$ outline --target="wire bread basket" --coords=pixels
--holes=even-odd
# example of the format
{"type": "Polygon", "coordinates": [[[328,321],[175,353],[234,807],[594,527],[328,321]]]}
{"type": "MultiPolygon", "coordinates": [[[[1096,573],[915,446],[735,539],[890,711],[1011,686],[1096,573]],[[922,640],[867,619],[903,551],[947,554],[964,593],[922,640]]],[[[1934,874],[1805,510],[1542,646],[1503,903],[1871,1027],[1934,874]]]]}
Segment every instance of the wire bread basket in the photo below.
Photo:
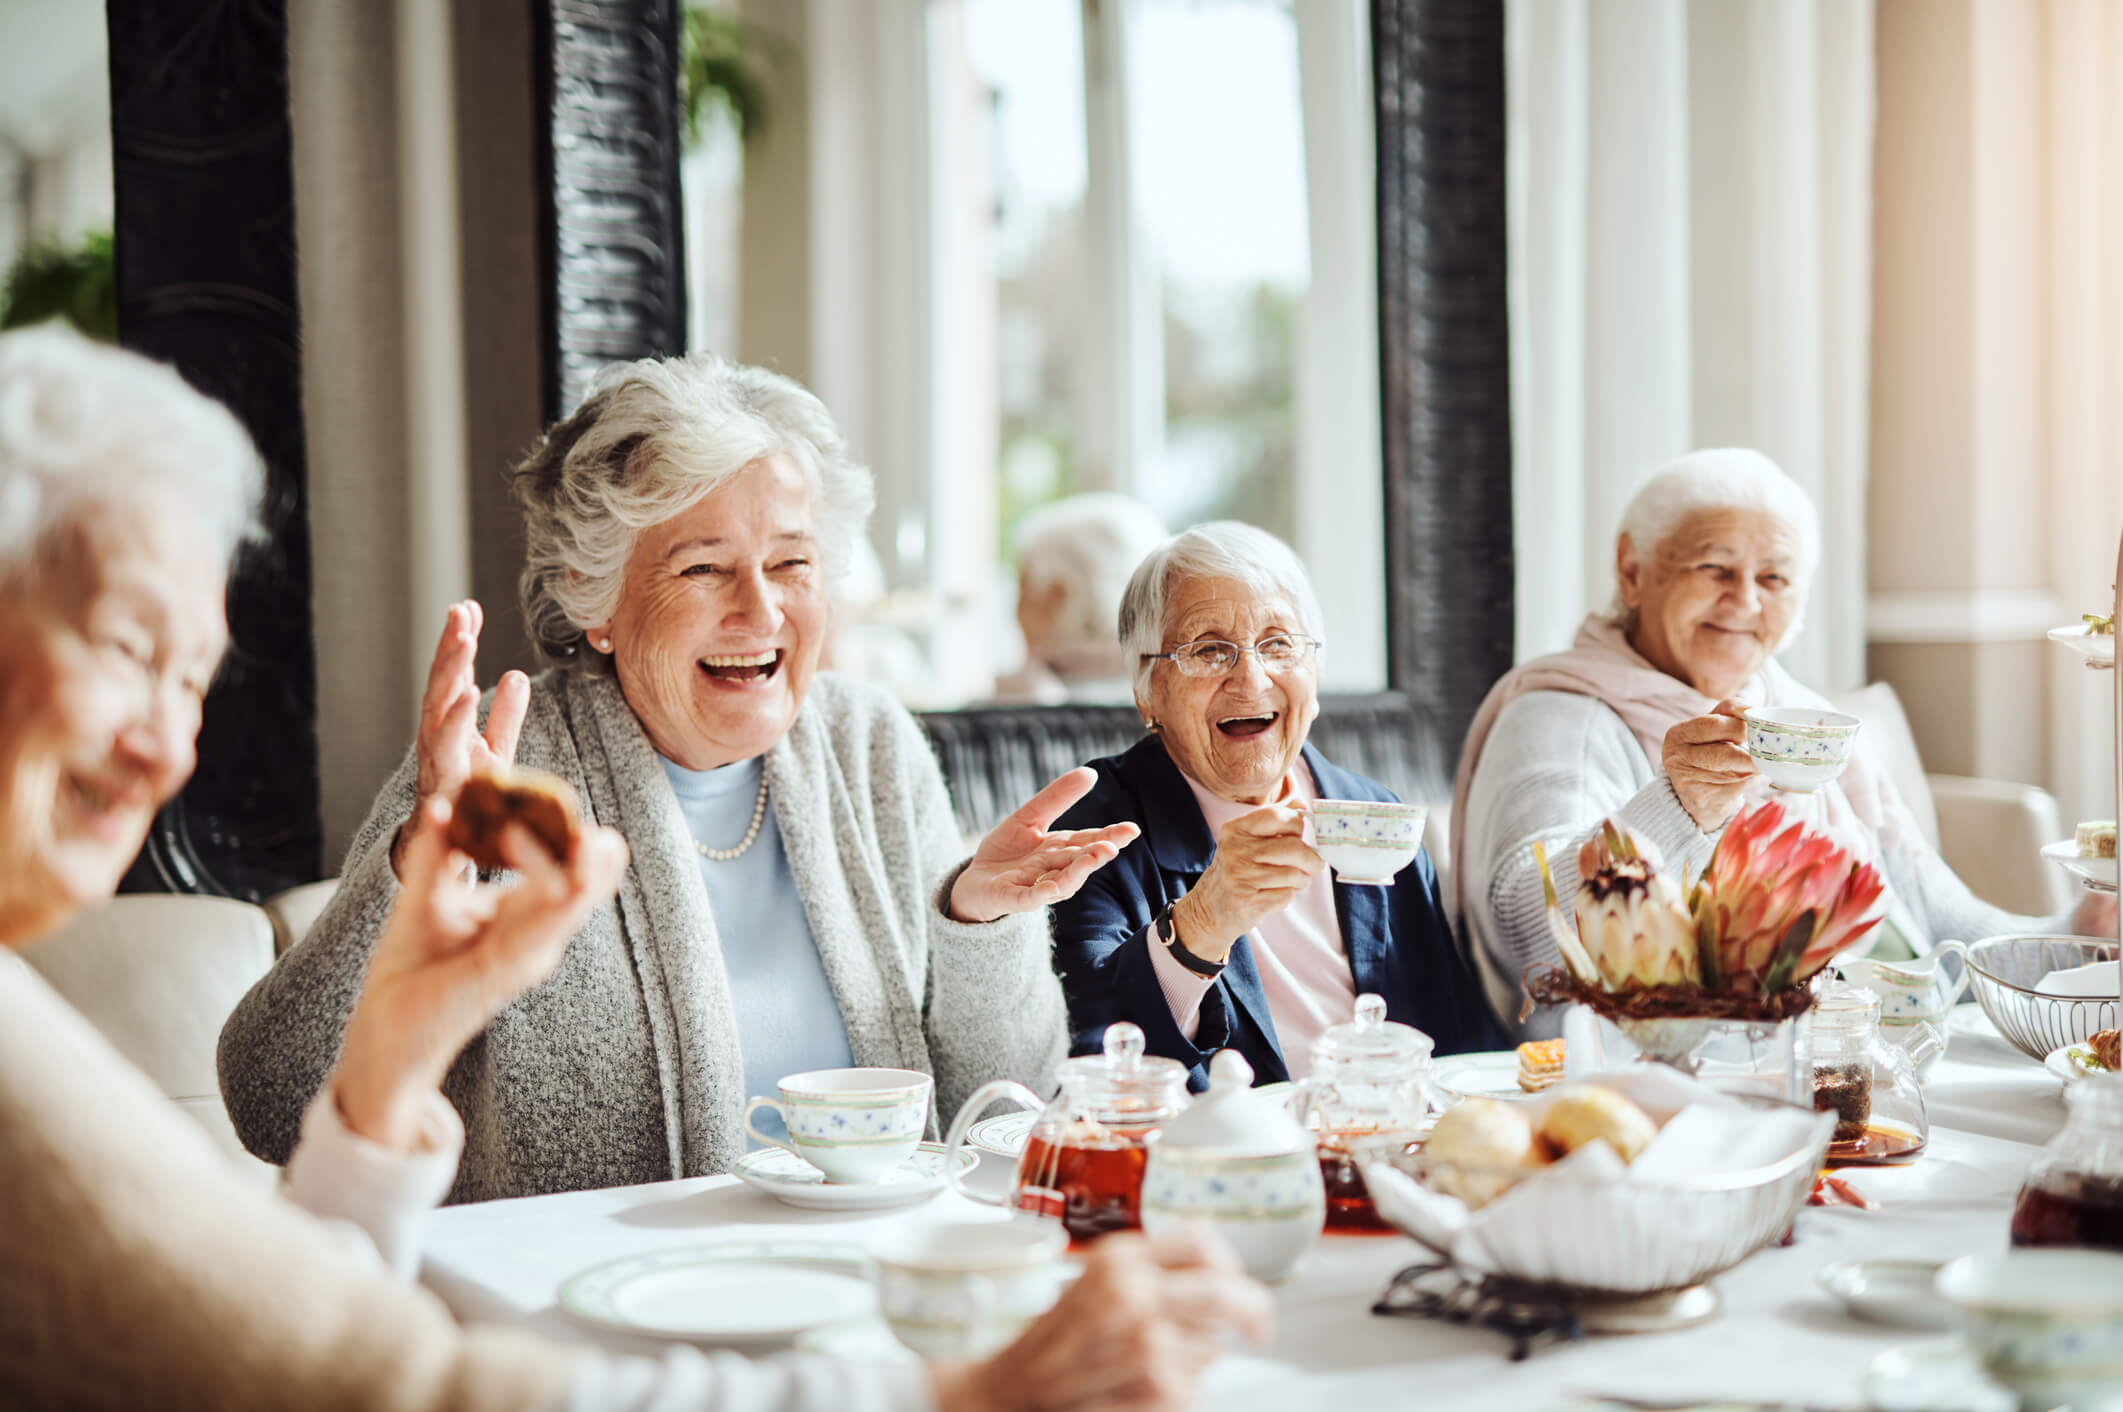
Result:
{"type": "MultiPolygon", "coordinates": [[[[1833,1132],[1833,1114],[1821,1113],[1807,1126],[1805,1139],[1778,1160],[1746,1170],[1707,1174],[1694,1180],[1553,1182],[1544,1187],[1539,1221],[1507,1220],[1501,1207],[1484,1208],[1482,1236],[1492,1267],[1479,1271],[1550,1288],[1560,1295],[1591,1299],[1632,1298],[1693,1287],[1782,1238],[1806,1200],[1833,1132]]],[[[1524,1177],[1527,1173],[1484,1172],[1426,1159],[1421,1152],[1380,1151],[1375,1156],[1427,1188],[1467,1189],[1469,1184],[1524,1177]]],[[[1380,1213],[1415,1239],[1450,1260],[1452,1239],[1378,1183],[1373,1194],[1380,1213]]],[[[1742,1103],[1765,1110],[1795,1109],[1779,1099],[1733,1094],[1742,1103]]]]}
{"type": "Polygon", "coordinates": [[[2116,996],[2076,997],[2042,994],[2033,988],[2049,973],[2118,958],[2118,942],[2076,938],[2039,936],[2002,936],[1979,941],[1969,948],[1967,961],[1978,1003],[2000,1032],[2017,1047],[2038,1061],[2065,1045],[2083,1044],[2097,1031],[2118,1027],[2122,1008],[2116,996]]]}

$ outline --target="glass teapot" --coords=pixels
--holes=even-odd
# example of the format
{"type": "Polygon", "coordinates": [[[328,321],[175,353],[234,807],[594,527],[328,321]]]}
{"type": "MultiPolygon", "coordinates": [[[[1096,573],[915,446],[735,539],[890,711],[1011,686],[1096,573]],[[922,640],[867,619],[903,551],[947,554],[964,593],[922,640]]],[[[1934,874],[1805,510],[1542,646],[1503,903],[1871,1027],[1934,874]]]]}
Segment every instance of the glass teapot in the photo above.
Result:
{"type": "Polygon", "coordinates": [[[1833,1163],[1889,1163],[1915,1160],[1928,1142],[1928,1116],[1916,1075],[1915,1056],[1882,1035],[1880,997],[1868,988],[1833,984],[1822,990],[1807,1017],[1813,1106],[1816,1111],[1835,1113],[1837,1121],[1826,1156],[1833,1163]]]}
{"type": "Polygon", "coordinates": [[[2050,1141],[2028,1175],[2016,1201],[2010,1228],[2014,1245],[2058,1245],[2103,1248],[2123,1252],[2123,1073],[2091,1074],[2070,1084],[2065,1093],[2068,1115],[2065,1127],[2050,1141]]]}
{"type": "Polygon", "coordinates": [[[1384,998],[1368,993],[1357,997],[1353,1022],[1328,1027],[1312,1045],[1310,1075],[1298,1088],[1293,1104],[1298,1118],[1316,1131],[1318,1157],[1327,1194],[1328,1229],[1392,1230],[1377,1214],[1358,1170],[1361,1150],[1382,1141],[1415,1142],[1444,1103],[1430,1081],[1433,1038],[1413,1027],[1387,1020],[1384,998]]]}
{"type": "Polygon", "coordinates": [[[1017,1211],[1060,1220],[1076,1247],[1110,1231],[1140,1228],[1140,1198],[1149,1145],[1162,1125],[1187,1105],[1187,1068],[1175,1060],[1145,1055],[1145,1038],[1139,1027],[1123,1020],[1107,1027],[1102,1054],[1065,1059],[1058,1067],[1060,1087],[1053,1101],[1044,1103],[1027,1088],[1010,1080],[996,1080],[975,1091],[953,1121],[947,1140],[947,1171],[961,1193],[994,1204],[1003,1203],[962,1186],[956,1155],[974,1121],[991,1104],[1006,1099],[1036,1113],[1017,1164],[1007,1204],[1017,1211]]]}

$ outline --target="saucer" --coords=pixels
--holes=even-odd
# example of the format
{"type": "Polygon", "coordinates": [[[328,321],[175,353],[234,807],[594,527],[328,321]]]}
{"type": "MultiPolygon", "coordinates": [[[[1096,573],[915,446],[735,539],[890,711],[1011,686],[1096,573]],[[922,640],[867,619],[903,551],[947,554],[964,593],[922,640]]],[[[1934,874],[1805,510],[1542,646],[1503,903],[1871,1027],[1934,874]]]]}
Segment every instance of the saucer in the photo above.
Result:
{"type": "Polygon", "coordinates": [[[655,1251],[594,1266],[566,1280],[557,1298],[565,1312],[590,1326],[625,1333],[752,1349],[785,1346],[801,1332],[824,1324],[859,1320],[875,1314],[876,1297],[866,1256],[859,1248],[841,1243],[791,1240],[742,1242],[655,1251]]]}
{"type": "Polygon", "coordinates": [[[2019,1398],[1989,1377],[1976,1357],[1956,1338],[1896,1347],[1874,1358],[1861,1384],[1868,1406],[1876,1412],[2018,1412],[2019,1398]]]}
{"type": "Polygon", "coordinates": [[[2082,624],[2052,629],[2047,632],[2048,638],[2065,646],[2091,662],[2113,665],[2116,659],[2116,634],[2091,634],[2086,624],[2082,624]]]}
{"type": "Polygon", "coordinates": [[[1434,1083],[1457,1099],[1477,1097],[1511,1101],[1525,1100],[1533,1096],[1520,1088],[1517,1079],[1519,1064],[1515,1050],[1456,1054],[1436,1059],[1431,1067],[1434,1083]]]}
{"type": "Polygon", "coordinates": [[[1031,1112],[1019,1111],[985,1119],[974,1124],[968,1129],[965,1140],[968,1145],[1013,1160],[1021,1155],[1039,1115],[1031,1112]]]}
{"type": "MultiPolygon", "coordinates": [[[[783,1148],[763,1148],[743,1155],[730,1170],[740,1180],[792,1206],[831,1211],[874,1210],[913,1204],[929,1199],[946,1186],[947,1160],[943,1144],[925,1142],[903,1163],[874,1184],[829,1184],[819,1170],[783,1148]]],[[[976,1153],[961,1150],[956,1161],[961,1175],[971,1171],[979,1161],[976,1153]]]]}
{"type": "Polygon", "coordinates": [[[1936,1262],[1893,1260],[1840,1261],[1821,1267],[1816,1281],[1856,1316],[1873,1323],[1906,1328],[1935,1329],[1954,1327],[1955,1318],[1952,1308],[1934,1292],[1933,1281],[1941,1265],[1936,1262]]]}
{"type": "Polygon", "coordinates": [[[2093,1074],[2109,1072],[2104,1068],[2094,1065],[2090,1048],[2083,1044],[2064,1046],[2050,1052],[2044,1060],[2044,1067],[2067,1086],[2093,1074]]]}
{"type": "Polygon", "coordinates": [[[920,1357],[899,1341],[888,1326],[877,1317],[820,1326],[798,1335],[793,1343],[797,1349],[855,1362],[919,1364],[920,1357]]]}

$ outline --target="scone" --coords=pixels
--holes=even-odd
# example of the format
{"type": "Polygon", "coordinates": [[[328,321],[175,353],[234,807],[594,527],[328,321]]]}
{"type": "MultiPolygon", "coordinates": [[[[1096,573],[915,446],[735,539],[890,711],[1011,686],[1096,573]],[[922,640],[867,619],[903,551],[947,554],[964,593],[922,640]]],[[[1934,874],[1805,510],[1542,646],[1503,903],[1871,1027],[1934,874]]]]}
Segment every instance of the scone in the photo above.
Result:
{"type": "Polygon", "coordinates": [[[1518,1065],[1517,1081],[1520,1088],[1529,1093],[1543,1091],[1561,1081],[1564,1073],[1564,1040],[1554,1039],[1521,1043],[1516,1050],[1518,1065]]]}
{"type": "Polygon", "coordinates": [[[2077,855],[2082,858],[2113,858],[2117,857],[2118,826],[2116,820],[2082,822],[2077,825],[2075,841],[2077,855]]]}
{"type": "Polygon", "coordinates": [[[1659,1128],[1641,1108],[1613,1089],[1589,1085],[1560,1093],[1543,1116],[1537,1135],[1562,1157],[1593,1141],[1604,1139],[1625,1163],[1632,1161],[1657,1134],[1659,1128]]]}
{"type": "Polygon", "coordinates": [[[2123,1071],[2123,1032],[2116,1029],[2107,1029],[2095,1033],[2088,1039],[2088,1046],[2098,1064],[2108,1071],[2123,1071]]]}
{"type": "Polygon", "coordinates": [[[523,825],[558,862],[570,860],[580,828],[577,791],[564,779],[536,769],[506,767],[495,772],[472,775],[463,785],[454,804],[448,832],[451,846],[465,853],[482,872],[508,867],[498,848],[503,826],[512,820],[523,825]]]}
{"type": "Polygon", "coordinates": [[[1456,1104],[1441,1115],[1422,1148],[1422,1163],[1430,1186],[1477,1208],[1501,1195],[1531,1170],[1544,1164],[1547,1158],[1528,1121],[1515,1104],[1472,1097],[1456,1104]]]}

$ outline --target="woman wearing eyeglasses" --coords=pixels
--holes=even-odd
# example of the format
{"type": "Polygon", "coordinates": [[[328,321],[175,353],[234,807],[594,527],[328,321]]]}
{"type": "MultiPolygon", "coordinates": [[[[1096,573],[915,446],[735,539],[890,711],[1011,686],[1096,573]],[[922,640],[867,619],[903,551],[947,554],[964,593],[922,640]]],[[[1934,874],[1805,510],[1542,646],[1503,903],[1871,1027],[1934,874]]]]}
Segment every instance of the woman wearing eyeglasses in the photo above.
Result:
{"type": "Polygon", "coordinates": [[[1275,536],[1245,524],[1217,521],[1182,532],[1146,558],[1133,574],[1119,609],[1119,638],[1136,662],[1133,695],[1150,734],[1124,754],[1092,762],[1100,781],[1055,827],[1084,828],[1126,820],[1140,825],[1142,837],[1051,911],[1076,1053],[1097,1051],[1107,1024],[1127,1019],[1144,1029],[1149,1050],[1187,1063],[1196,1090],[1206,1085],[1206,1061],[1218,1048],[1238,1048],[1262,1083],[1305,1077],[1312,1042],[1325,1027],[1348,1020],[1361,992],[1384,996],[1390,1018],[1425,1030],[1443,1053],[1490,1047],[1501,1039],[1453,947],[1432,864],[1421,852],[1388,889],[1336,884],[1309,840],[1308,805],[1320,798],[1392,800],[1386,787],[1330,764],[1305,742],[1318,711],[1317,658],[1322,646],[1318,599],[1299,558],[1275,536]]]}

